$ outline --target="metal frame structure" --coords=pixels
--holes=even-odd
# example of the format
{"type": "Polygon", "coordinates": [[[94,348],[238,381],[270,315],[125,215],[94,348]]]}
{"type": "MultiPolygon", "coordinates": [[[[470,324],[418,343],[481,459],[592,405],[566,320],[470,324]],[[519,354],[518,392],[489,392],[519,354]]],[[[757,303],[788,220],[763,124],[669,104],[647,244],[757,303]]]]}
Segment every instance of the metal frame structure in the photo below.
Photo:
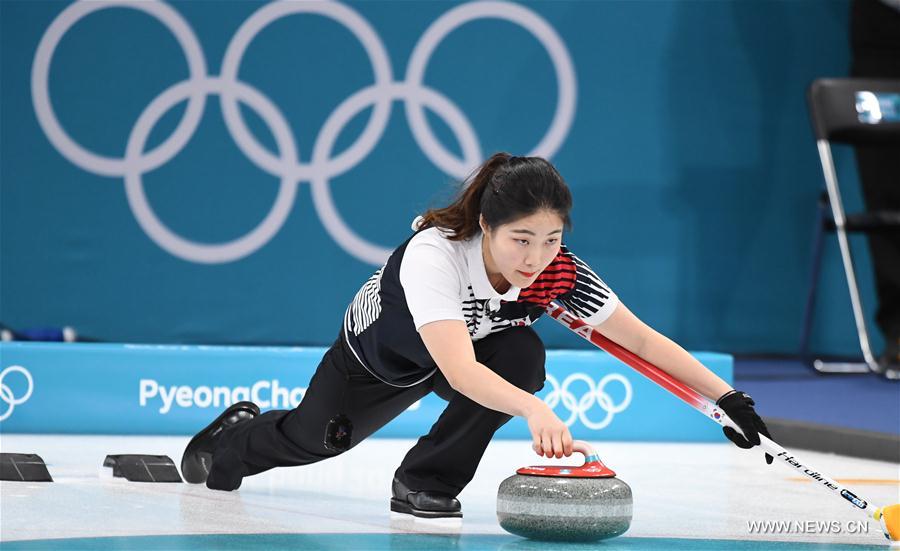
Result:
{"type": "MultiPolygon", "coordinates": [[[[813,82],[806,93],[826,186],[826,194],[832,220],[827,220],[821,207],[814,250],[813,266],[801,340],[801,355],[809,357],[808,348],[813,309],[821,262],[823,231],[833,229],[837,235],[844,271],[848,286],[854,318],[864,362],[827,362],[815,358],[811,365],[818,371],[824,373],[855,373],[884,372],[872,352],[848,236],[850,232],[870,233],[880,231],[900,229],[900,212],[878,211],[846,216],[831,150],[832,142],[850,145],[875,144],[897,144],[900,149],[900,80],[860,79],[820,79],[813,82]]],[[[888,371],[883,373],[887,378],[900,379],[900,372],[888,371]]]]}

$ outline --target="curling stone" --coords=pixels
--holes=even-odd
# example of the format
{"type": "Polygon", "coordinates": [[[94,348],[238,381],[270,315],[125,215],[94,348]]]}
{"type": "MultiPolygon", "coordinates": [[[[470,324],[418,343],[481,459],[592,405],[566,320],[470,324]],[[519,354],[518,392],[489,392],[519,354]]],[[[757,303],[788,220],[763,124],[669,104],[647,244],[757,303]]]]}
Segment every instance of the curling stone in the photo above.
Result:
{"type": "Polygon", "coordinates": [[[585,461],[581,467],[553,466],[536,466],[519,468],[516,474],[503,481],[498,489],[497,514],[501,527],[512,534],[538,540],[563,541],[595,541],[622,535],[630,526],[633,505],[631,488],[623,481],[615,477],[615,473],[603,464],[590,445],[582,441],[574,441],[574,450],[584,455],[585,461]]]}

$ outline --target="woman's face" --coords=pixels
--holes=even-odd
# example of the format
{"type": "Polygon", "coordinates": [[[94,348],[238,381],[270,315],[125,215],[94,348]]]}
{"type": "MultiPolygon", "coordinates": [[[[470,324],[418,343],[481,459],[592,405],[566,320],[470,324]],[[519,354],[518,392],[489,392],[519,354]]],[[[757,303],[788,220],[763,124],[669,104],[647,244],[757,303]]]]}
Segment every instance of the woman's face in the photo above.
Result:
{"type": "Polygon", "coordinates": [[[482,216],[479,222],[484,233],[483,252],[486,268],[489,276],[495,276],[499,273],[512,285],[522,288],[528,287],[553,260],[559,252],[564,224],[562,219],[557,213],[547,210],[540,210],[530,215],[494,228],[487,226],[482,216]]]}

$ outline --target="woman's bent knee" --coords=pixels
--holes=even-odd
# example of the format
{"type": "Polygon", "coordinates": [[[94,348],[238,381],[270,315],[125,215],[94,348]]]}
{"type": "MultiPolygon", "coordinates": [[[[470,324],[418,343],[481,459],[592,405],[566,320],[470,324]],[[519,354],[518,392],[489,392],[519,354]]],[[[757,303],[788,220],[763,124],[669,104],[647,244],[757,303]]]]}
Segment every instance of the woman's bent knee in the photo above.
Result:
{"type": "Polygon", "coordinates": [[[508,381],[522,389],[533,393],[542,389],[545,377],[545,360],[546,356],[543,342],[534,330],[529,327],[514,327],[485,338],[485,340],[497,338],[490,343],[485,342],[481,349],[482,354],[478,354],[478,348],[476,344],[476,356],[483,356],[479,360],[508,381]]]}

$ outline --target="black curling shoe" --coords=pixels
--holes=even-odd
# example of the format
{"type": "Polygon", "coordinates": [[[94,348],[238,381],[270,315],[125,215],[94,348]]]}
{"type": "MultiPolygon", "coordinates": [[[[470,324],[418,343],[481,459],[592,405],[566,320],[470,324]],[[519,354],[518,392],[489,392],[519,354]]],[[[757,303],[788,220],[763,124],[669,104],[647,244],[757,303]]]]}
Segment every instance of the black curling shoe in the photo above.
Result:
{"type": "Polygon", "coordinates": [[[421,491],[412,491],[395,477],[392,486],[392,498],[390,504],[391,511],[408,514],[422,518],[462,518],[460,502],[455,498],[439,492],[421,491]]]}
{"type": "Polygon", "coordinates": [[[260,414],[259,407],[251,402],[244,401],[233,404],[229,407],[210,424],[194,436],[185,449],[181,463],[182,475],[186,482],[196,484],[204,483],[207,479],[212,461],[212,454],[223,430],[254,418],[260,414]]]}

